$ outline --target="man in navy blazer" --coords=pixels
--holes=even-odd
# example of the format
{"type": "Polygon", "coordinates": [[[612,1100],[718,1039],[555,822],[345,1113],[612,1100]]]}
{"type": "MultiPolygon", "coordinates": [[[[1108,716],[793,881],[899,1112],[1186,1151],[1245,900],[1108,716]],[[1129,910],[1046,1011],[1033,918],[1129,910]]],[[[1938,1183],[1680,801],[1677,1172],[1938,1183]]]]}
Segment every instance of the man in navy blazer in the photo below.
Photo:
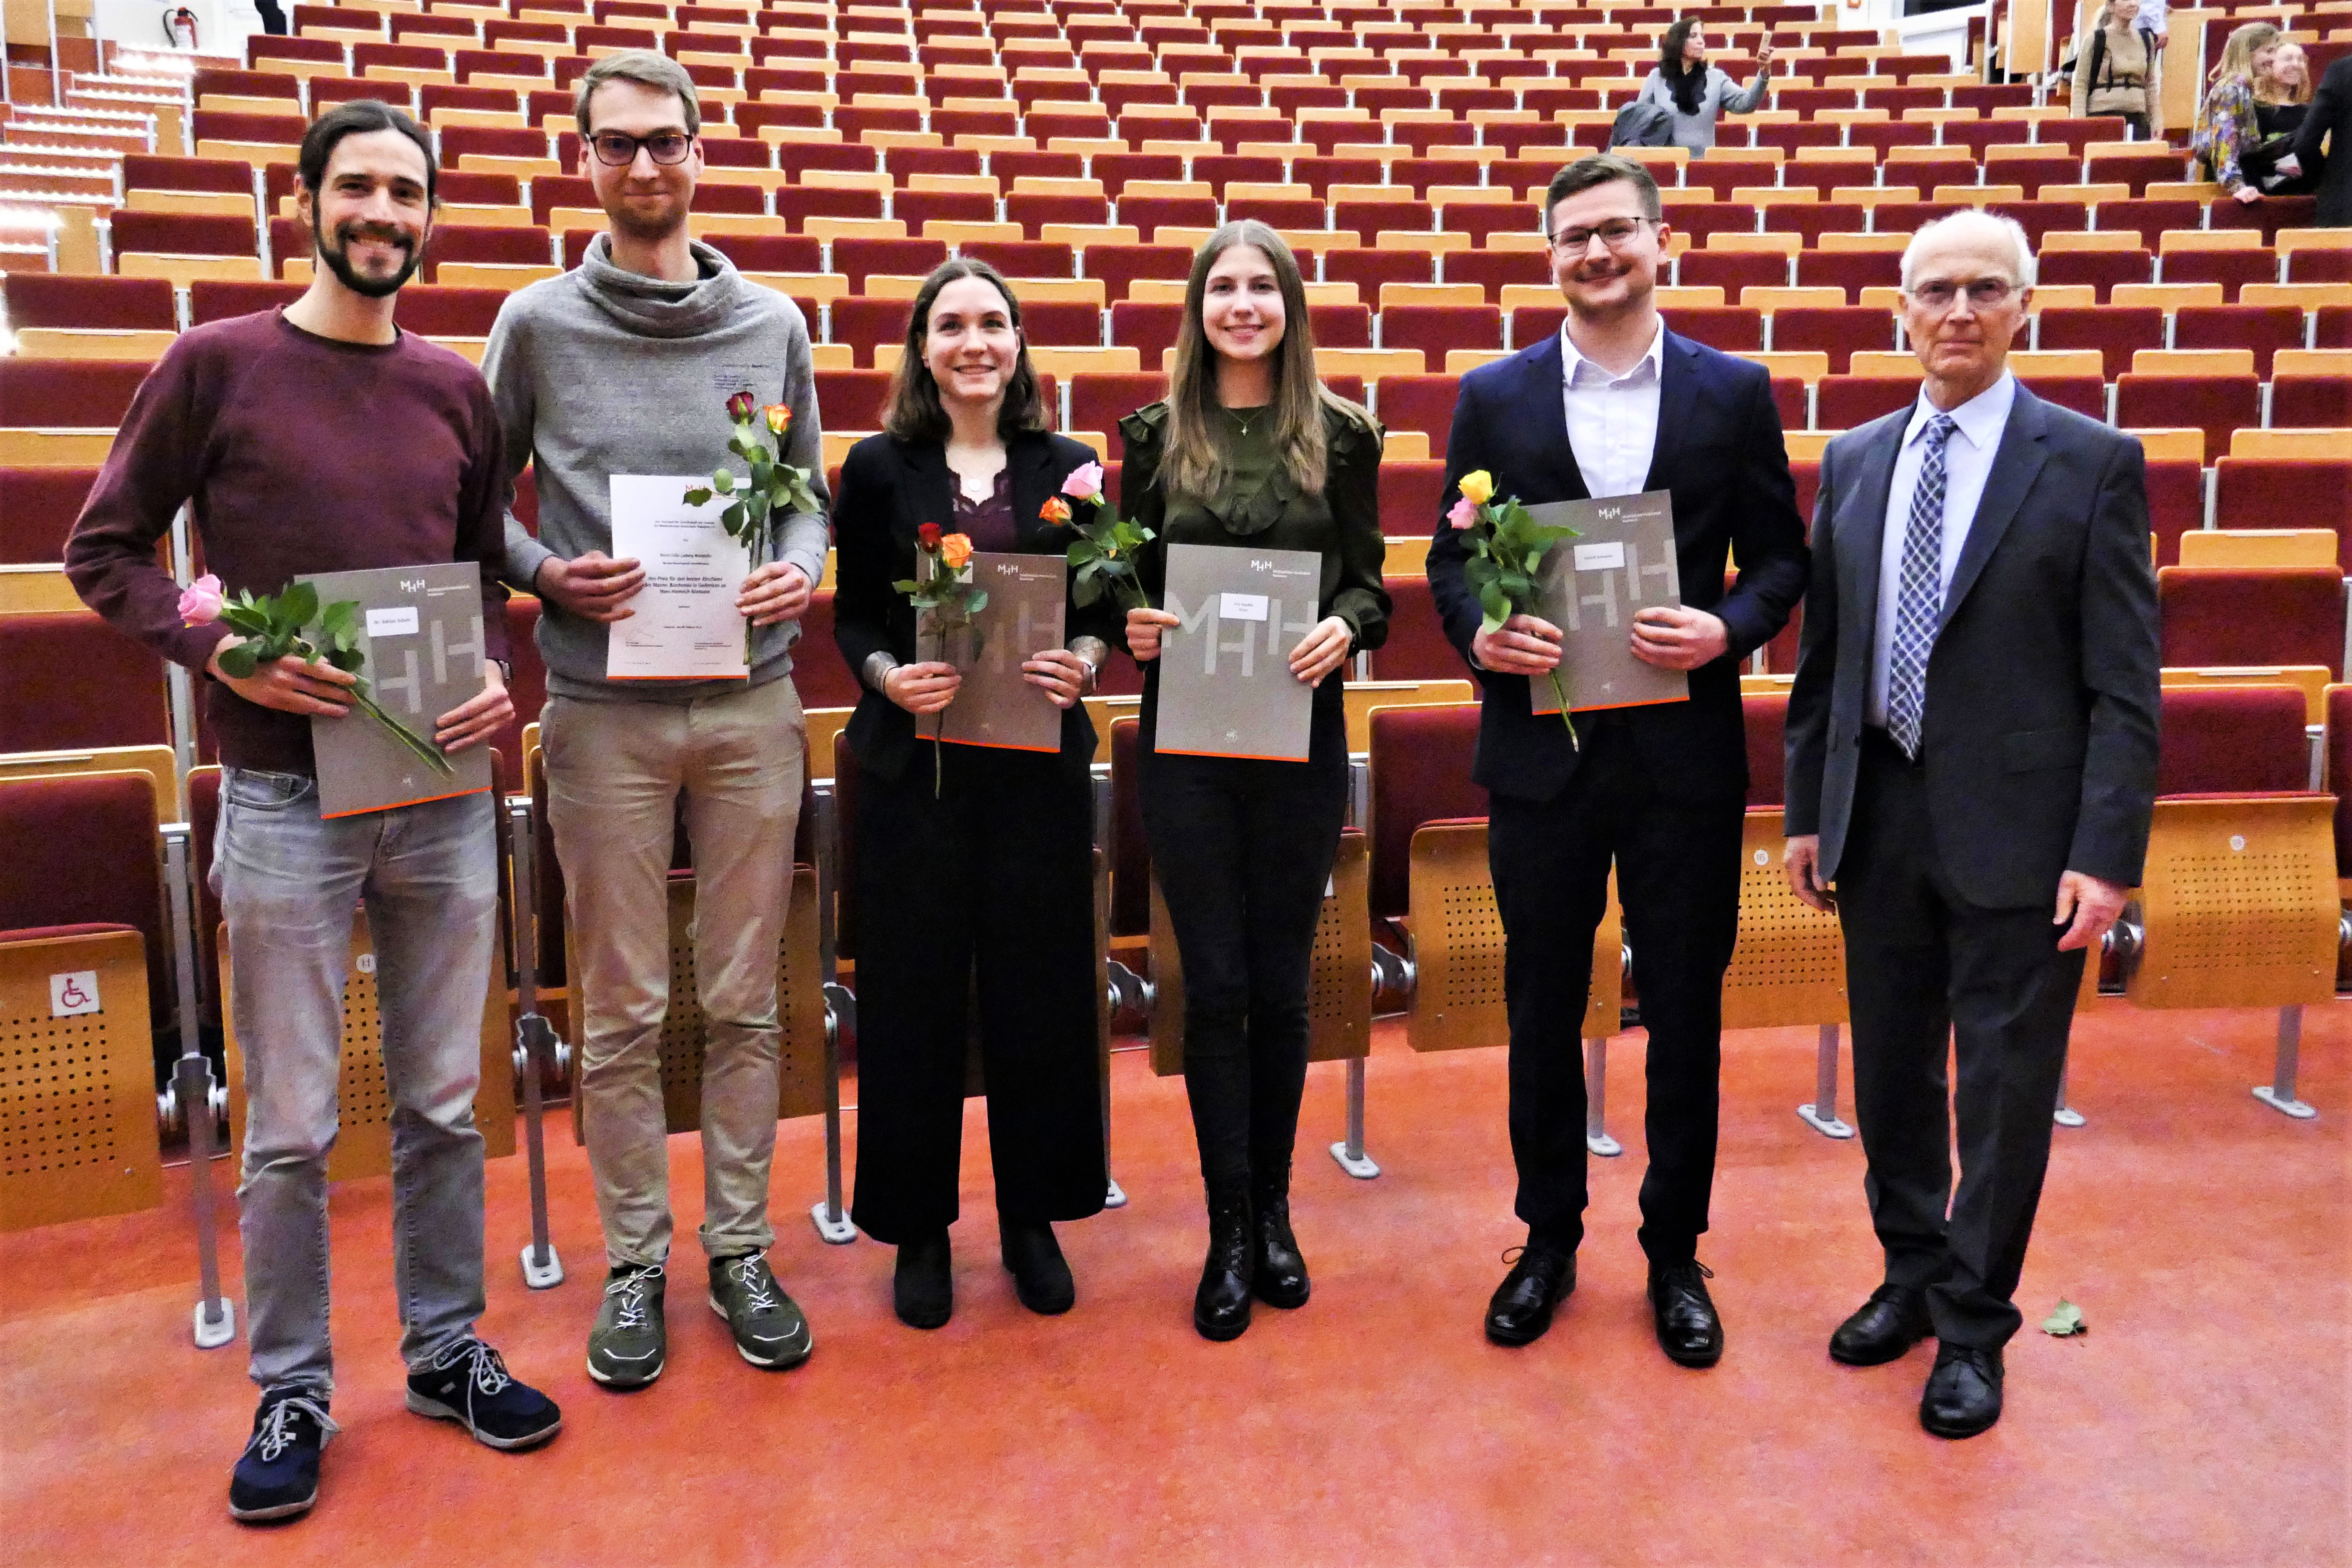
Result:
{"type": "Polygon", "coordinates": [[[1829,444],[1813,534],[1816,564],[1787,727],[1786,868],[1798,897],[1839,913],[1845,936],[1857,1115],[1867,1163],[1866,1194],[1885,1260],[1884,1283],[1831,1337],[1832,1359],[1858,1366],[1893,1362],[1931,1333],[1940,1343],[1919,1409],[1927,1431],[1955,1439],[1982,1432],[2000,1416],[2004,1345],[2022,1322],[2013,1300],[2043,1179],[2074,1009],[2086,959],[2140,878],[2157,779],[2160,656],[2141,445],[2127,434],[2036,398],[2007,371],[2006,352],[2028,314],[2034,270],[2026,235],[2013,220],[1966,212],[1917,230],[1903,259],[1904,321],[1926,375],[1915,402],[1829,444]],[[1961,1177],[1953,1189],[1949,1103],[1956,1104],[1961,1177]]]}
{"type": "Polygon", "coordinates": [[[1590,954],[1614,863],[1647,1042],[1649,1166],[1640,1195],[1651,1303],[1662,1349],[1683,1365],[1713,1365],[1724,1341],[1696,1248],[1706,1226],[1716,1151],[1722,979],[1736,941],[1746,765],[1738,663],[1780,631],[1806,588],[1809,557],[1767,371],[1664,330],[1654,293],[1669,235],[1655,183],[1637,162],[1602,154],[1565,167],[1547,190],[1543,213],[1553,275],[1570,308],[1561,333],[1464,377],[1446,451],[1449,502],[1465,473],[1491,473],[1496,497],[1534,503],[1670,490],[1684,604],[1641,610],[1630,636],[1635,657],[1688,674],[1688,701],[1584,714],[1576,744],[1559,717],[1533,713],[1529,682],[1559,664],[1560,630],[1524,612],[1490,632],[1463,572],[1467,555],[1453,527],[1439,521],[1426,568],[1444,629],[1484,689],[1474,777],[1490,794],[1490,866],[1505,934],[1511,1134],[1527,1245],[1489,1305],[1486,1333],[1498,1343],[1525,1344],[1541,1334],[1573,1283],[1586,1203],[1585,1091],[1579,1026],[1588,1000],[1590,954]],[[1736,550],[1739,578],[1725,591],[1727,559],[1736,550]]]}

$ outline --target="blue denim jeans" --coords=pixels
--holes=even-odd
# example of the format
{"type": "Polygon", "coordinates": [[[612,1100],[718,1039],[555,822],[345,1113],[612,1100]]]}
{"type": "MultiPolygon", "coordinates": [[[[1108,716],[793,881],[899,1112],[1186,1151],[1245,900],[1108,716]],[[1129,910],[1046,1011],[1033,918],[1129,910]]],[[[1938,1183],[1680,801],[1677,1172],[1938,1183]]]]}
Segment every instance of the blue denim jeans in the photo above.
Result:
{"type": "Polygon", "coordinates": [[[406,1363],[414,1369],[471,1330],[483,1307],[484,1145],[472,1108],[481,1068],[480,1028],[498,920],[498,871],[491,797],[479,794],[321,821],[315,780],[306,776],[231,768],[225,775],[212,881],[224,909],[234,974],[229,1005],[245,1066],[247,1109],[239,1205],[253,1381],[267,1389],[298,1385],[331,1392],[326,1165],[338,1134],[343,1000],[355,909],[364,903],[376,967],[383,1057],[391,1100],[394,1277],[406,1363]]]}

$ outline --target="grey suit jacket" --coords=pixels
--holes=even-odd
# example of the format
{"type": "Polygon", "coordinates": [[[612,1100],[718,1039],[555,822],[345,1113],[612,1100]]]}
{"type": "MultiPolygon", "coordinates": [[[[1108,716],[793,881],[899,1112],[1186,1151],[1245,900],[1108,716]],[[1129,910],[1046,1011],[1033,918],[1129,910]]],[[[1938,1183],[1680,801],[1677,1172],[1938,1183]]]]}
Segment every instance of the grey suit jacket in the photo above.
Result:
{"type": "MultiPolygon", "coordinates": [[[[2067,869],[2129,886],[2141,877],[2158,770],[2159,652],[2142,451],[2137,439],[2037,398],[2021,385],[1948,592],[1927,673],[1922,747],[1937,855],[1963,899],[1983,908],[2047,904],[2067,869]]],[[[1823,880],[1836,877],[1850,822],[1873,651],[1891,475],[1912,405],[1832,440],[1824,455],[1812,540],[1814,564],[1788,719],[1786,816],[1790,835],[1819,833],[1823,880]]]]}

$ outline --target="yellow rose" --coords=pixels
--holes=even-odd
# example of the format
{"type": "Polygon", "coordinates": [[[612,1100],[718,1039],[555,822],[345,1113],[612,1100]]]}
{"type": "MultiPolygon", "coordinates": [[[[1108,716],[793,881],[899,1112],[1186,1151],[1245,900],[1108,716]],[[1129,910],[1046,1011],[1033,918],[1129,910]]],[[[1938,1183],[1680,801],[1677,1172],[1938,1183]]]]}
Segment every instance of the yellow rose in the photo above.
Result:
{"type": "Polygon", "coordinates": [[[1464,475],[1459,484],[1459,492],[1475,505],[1484,506],[1492,500],[1495,490],[1494,482],[1491,474],[1484,469],[1464,475]]]}
{"type": "Polygon", "coordinates": [[[793,414],[787,404],[767,404],[761,411],[768,428],[773,434],[783,435],[789,428],[793,414]]]}

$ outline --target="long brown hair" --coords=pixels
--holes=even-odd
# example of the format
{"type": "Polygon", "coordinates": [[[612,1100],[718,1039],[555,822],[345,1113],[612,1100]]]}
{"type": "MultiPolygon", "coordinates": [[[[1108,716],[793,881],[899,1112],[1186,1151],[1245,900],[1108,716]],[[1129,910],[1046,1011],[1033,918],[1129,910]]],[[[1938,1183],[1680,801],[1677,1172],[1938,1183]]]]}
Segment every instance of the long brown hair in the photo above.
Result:
{"type": "MultiPolygon", "coordinates": [[[[945,285],[964,278],[976,278],[994,287],[1003,298],[1013,328],[1021,333],[1021,310],[1016,298],[998,271],[984,261],[957,256],[943,262],[927,277],[913,301],[904,349],[893,373],[882,423],[885,431],[903,441],[945,441],[952,428],[925,358],[929,311],[945,285]]],[[[998,434],[1003,439],[1051,427],[1024,334],[1020,338],[1015,364],[1006,384],[998,419],[998,434]]]]}
{"type": "Polygon", "coordinates": [[[1361,412],[1323,388],[1317,373],[1309,313],[1301,273],[1291,249],[1272,228],[1258,220],[1238,220],[1217,228],[1195,257],[1189,278],[1168,396],[1169,413],[1162,471],[1171,495],[1213,496],[1229,475],[1217,389],[1216,353],[1207,340],[1202,317],[1208,275],[1224,251],[1238,246],[1255,247],[1269,259],[1283,300],[1286,321],[1283,336],[1273,351],[1273,438],[1286,467],[1302,492],[1320,494],[1328,478],[1328,455],[1323,412],[1328,404],[1347,412],[1361,412]]]}

